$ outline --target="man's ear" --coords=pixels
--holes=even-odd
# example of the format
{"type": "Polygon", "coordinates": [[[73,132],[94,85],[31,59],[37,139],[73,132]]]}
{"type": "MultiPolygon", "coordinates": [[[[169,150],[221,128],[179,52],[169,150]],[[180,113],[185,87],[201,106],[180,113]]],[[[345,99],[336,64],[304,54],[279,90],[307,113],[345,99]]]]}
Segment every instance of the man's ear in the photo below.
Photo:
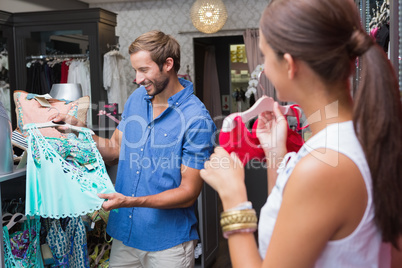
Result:
{"type": "Polygon", "coordinates": [[[174,60],[170,57],[169,56],[166,60],[164,65],[166,66],[166,71],[170,71],[174,66],[174,60]]]}
{"type": "Polygon", "coordinates": [[[285,60],[287,65],[288,77],[289,79],[293,79],[294,78],[297,71],[297,65],[294,58],[288,53],[285,53],[283,57],[284,57],[285,60]]]}

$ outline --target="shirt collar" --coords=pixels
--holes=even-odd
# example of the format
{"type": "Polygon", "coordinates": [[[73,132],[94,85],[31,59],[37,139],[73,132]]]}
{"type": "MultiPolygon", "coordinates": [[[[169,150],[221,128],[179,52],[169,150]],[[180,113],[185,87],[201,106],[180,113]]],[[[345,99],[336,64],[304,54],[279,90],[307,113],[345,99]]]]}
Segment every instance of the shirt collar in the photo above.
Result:
{"type": "MultiPolygon", "coordinates": [[[[179,78],[179,80],[180,84],[185,88],[183,89],[169,98],[168,101],[169,106],[180,106],[188,97],[194,93],[193,87],[193,83],[183,78],[179,78]]],[[[150,101],[153,97],[154,96],[149,96],[146,92],[144,95],[144,99],[150,101]]]]}

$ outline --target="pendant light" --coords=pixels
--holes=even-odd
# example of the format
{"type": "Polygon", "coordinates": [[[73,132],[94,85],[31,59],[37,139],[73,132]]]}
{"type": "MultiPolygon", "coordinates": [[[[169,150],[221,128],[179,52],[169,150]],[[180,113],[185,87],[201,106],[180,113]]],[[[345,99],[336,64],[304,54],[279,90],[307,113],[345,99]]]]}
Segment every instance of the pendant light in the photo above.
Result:
{"type": "Polygon", "coordinates": [[[192,6],[190,12],[191,19],[193,24],[200,32],[207,33],[214,33],[220,30],[224,25],[227,19],[227,11],[225,6],[222,0],[196,0],[192,6]]]}

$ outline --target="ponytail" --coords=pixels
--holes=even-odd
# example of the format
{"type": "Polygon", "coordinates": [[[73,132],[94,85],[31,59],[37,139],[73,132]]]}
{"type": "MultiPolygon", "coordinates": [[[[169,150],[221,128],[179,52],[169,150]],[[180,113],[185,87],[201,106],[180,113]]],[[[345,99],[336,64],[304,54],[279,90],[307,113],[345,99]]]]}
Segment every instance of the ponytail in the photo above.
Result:
{"type": "Polygon", "coordinates": [[[355,131],[365,153],[372,177],[373,193],[375,212],[375,220],[382,232],[384,242],[391,242],[395,248],[398,248],[398,238],[402,233],[402,118],[402,108],[397,78],[390,62],[381,47],[376,44],[372,44],[359,60],[362,65],[362,74],[358,89],[355,95],[353,118],[355,131]]]}

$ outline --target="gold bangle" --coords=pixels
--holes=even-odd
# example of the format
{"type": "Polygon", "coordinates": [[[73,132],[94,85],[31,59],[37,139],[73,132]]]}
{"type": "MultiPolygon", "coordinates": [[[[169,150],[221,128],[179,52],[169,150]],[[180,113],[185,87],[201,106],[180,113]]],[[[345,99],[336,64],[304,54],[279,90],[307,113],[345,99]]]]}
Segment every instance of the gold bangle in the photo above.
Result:
{"type": "Polygon", "coordinates": [[[222,231],[224,238],[229,238],[230,235],[237,233],[250,233],[256,231],[257,227],[257,218],[256,213],[254,209],[246,209],[242,210],[238,210],[226,211],[221,213],[221,219],[220,223],[222,228],[222,231]]]}
{"type": "Polygon", "coordinates": [[[247,224],[251,223],[256,224],[257,222],[257,218],[256,213],[254,209],[247,209],[243,210],[227,211],[221,213],[221,218],[220,223],[222,228],[225,228],[225,226],[236,224],[247,224]]]}
{"type": "Polygon", "coordinates": [[[221,228],[223,233],[231,231],[239,230],[244,229],[254,229],[254,231],[257,227],[257,223],[239,223],[235,224],[227,225],[221,228]]]}

